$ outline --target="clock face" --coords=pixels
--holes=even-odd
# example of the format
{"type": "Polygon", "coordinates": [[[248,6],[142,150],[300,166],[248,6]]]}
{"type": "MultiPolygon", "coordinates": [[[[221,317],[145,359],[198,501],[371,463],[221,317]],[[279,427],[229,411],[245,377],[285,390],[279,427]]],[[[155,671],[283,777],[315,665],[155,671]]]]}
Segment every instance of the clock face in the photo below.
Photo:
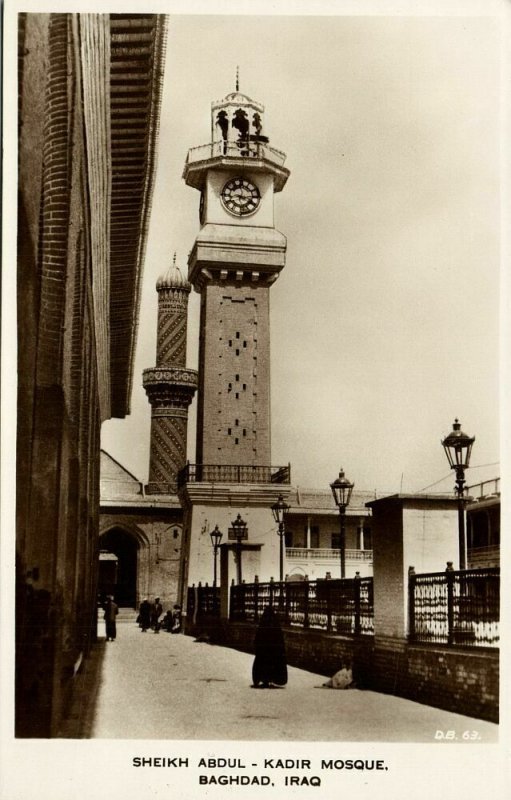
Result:
{"type": "Polygon", "coordinates": [[[249,215],[254,213],[257,209],[261,199],[259,190],[255,184],[245,178],[237,177],[228,181],[224,186],[221,193],[222,202],[227,211],[238,217],[249,215]]]}

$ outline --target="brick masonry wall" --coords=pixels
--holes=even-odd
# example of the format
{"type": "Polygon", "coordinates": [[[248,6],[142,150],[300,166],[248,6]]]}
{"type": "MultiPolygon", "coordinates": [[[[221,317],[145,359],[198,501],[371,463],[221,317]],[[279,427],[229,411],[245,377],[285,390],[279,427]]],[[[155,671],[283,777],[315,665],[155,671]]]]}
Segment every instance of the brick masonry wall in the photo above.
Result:
{"type": "Polygon", "coordinates": [[[72,110],[70,106],[71,71],[68,67],[68,50],[69,20],[66,14],[56,14],[51,17],[50,25],[48,82],[46,89],[46,106],[43,151],[43,193],[41,245],[41,305],[39,323],[39,340],[45,342],[38,352],[38,380],[40,384],[52,385],[55,379],[55,365],[61,362],[64,325],[65,295],[69,224],[70,160],[70,127],[72,123],[72,110]]]}
{"type": "Polygon", "coordinates": [[[374,653],[374,666],[371,677],[371,688],[424,703],[450,711],[498,723],[499,683],[499,651],[482,651],[412,646],[401,647],[389,645],[383,647],[376,645],[374,653]]]}
{"type": "Polygon", "coordinates": [[[44,737],[56,735],[63,710],[70,697],[74,675],[95,634],[100,427],[91,290],[84,179],[82,103],[75,17],[65,14],[44,15],[28,14],[22,28],[20,103],[22,122],[20,128],[18,306],[19,333],[18,374],[24,376],[18,387],[18,441],[17,492],[21,500],[17,512],[16,736],[44,737]]]}
{"type": "Polygon", "coordinates": [[[209,283],[203,291],[201,310],[201,346],[200,350],[197,461],[208,464],[270,464],[269,388],[269,290],[268,286],[221,284],[209,283]]]}
{"type": "MultiPolygon", "coordinates": [[[[291,630],[285,629],[286,652],[288,664],[326,676],[332,676],[346,660],[352,663],[354,676],[358,687],[402,697],[457,713],[498,723],[499,679],[499,651],[475,651],[411,646],[397,639],[376,644],[371,636],[355,639],[324,634],[318,631],[291,630]]],[[[254,652],[253,644],[256,628],[253,624],[233,623],[222,621],[198,623],[194,626],[188,620],[186,633],[190,635],[208,634],[212,642],[250,653],[254,652]]]]}

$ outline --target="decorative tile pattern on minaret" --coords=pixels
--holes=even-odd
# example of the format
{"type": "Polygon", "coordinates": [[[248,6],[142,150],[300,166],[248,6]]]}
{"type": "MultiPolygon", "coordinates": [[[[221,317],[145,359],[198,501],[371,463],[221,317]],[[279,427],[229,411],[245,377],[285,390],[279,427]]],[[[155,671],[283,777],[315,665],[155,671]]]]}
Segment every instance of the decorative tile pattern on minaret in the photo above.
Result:
{"type": "Polygon", "coordinates": [[[143,384],[152,407],[149,477],[147,492],[158,494],[168,494],[177,492],[177,473],[186,463],[188,409],[197,387],[197,372],[185,368],[186,356],[188,299],[191,287],[176,265],[174,256],[173,266],[157,281],[158,306],[156,367],[144,370],[143,384]]]}

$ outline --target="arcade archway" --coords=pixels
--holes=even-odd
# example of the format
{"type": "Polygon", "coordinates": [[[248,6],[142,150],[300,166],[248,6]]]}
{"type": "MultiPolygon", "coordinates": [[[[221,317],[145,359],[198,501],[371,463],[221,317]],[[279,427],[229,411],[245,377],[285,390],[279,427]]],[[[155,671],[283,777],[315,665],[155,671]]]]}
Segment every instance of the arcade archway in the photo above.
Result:
{"type": "Polygon", "coordinates": [[[99,537],[100,558],[99,562],[98,593],[102,596],[109,594],[113,594],[118,605],[126,607],[136,607],[137,599],[137,568],[139,544],[134,536],[121,528],[114,527],[99,537]]]}

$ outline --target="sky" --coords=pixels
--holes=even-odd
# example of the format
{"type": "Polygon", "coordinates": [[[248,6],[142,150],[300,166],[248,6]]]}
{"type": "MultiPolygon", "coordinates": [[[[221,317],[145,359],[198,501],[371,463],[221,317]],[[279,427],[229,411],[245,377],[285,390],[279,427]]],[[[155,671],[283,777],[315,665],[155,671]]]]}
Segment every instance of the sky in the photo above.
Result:
{"type": "MultiPolygon", "coordinates": [[[[140,480],[148,480],[151,409],[142,386],[142,370],[156,363],[157,278],[170,265],[174,252],[183,271],[199,228],[199,192],[185,185],[181,175],[188,149],[210,141],[210,104],[234,90],[237,65],[241,91],[265,106],[265,132],[273,146],[286,153],[290,179],[275,201],[275,225],[288,239],[287,265],[271,289],[271,353],[272,465],[291,464],[292,484],[326,491],[341,467],[359,489],[389,492],[452,491],[454,481],[440,442],[458,416],[465,432],[476,437],[467,484],[499,475],[499,364],[500,180],[499,145],[501,104],[499,23],[492,17],[279,16],[169,15],[156,178],[144,268],[138,342],[130,417],[103,423],[102,446],[140,480]]],[[[187,367],[197,368],[199,294],[191,292],[187,367]]],[[[190,412],[188,458],[195,462],[195,399],[190,412]]]]}

